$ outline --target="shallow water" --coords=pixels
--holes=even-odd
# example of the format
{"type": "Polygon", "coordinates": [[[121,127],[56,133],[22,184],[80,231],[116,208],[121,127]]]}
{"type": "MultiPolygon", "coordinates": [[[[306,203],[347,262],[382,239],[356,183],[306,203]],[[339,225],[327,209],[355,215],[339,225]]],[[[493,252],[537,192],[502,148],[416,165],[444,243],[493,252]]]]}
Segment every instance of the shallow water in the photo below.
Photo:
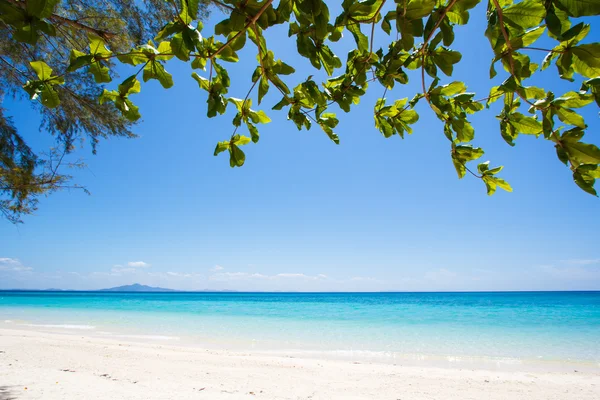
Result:
{"type": "Polygon", "coordinates": [[[90,334],[110,337],[178,342],[220,348],[316,352],[397,358],[442,357],[483,358],[503,361],[507,363],[527,361],[582,362],[600,365],[600,292],[438,293],[135,293],[79,292],[0,292],[0,322],[5,326],[90,334]]]}

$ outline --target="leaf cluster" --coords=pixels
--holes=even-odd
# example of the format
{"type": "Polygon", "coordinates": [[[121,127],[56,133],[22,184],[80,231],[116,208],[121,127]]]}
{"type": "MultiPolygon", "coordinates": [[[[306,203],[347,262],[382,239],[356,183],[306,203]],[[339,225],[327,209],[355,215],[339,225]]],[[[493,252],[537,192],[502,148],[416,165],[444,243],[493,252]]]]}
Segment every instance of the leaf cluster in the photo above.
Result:
{"type": "MultiPolygon", "coordinates": [[[[415,105],[424,100],[441,123],[443,136],[449,141],[450,159],[461,179],[468,173],[482,180],[489,195],[500,188],[511,192],[510,184],[498,176],[503,167],[490,167],[488,160],[471,169],[470,163],[478,160],[486,153],[475,145],[476,134],[470,119],[472,115],[490,107],[498,108],[499,134],[512,147],[520,135],[532,135],[553,142],[559,159],[571,169],[575,183],[588,193],[597,194],[594,185],[600,166],[599,147],[581,141],[587,126],[578,109],[594,104],[600,105],[600,44],[587,41],[591,27],[588,20],[576,21],[580,18],[600,15],[600,3],[591,1],[555,0],[487,0],[487,36],[493,55],[489,71],[491,80],[504,73],[504,80],[481,99],[467,89],[467,83],[450,79],[463,55],[454,46],[455,29],[468,24],[479,0],[342,0],[340,13],[334,16],[324,0],[210,0],[227,14],[209,33],[203,32],[198,0],[169,0],[170,16],[148,42],[125,49],[111,45],[110,38],[97,32],[87,31],[87,47],[72,47],[66,72],[89,74],[98,86],[109,83],[116,77],[115,65],[122,64],[136,69],[114,90],[103,89],[97,98],[99,104],[112,104],[126,121],[135,122],[141,118],[141,112],[129,97],[142,91],[142,82],[155,80],[167,90],[175,84],[166,64],[173,59],[188,63],[193,70],[192,76],[207,99],[207,117],[225,114],[228,107],[234,107],[233,132],[229,139],[218,142],[214,155],[228,151],[231,167],[241,167],[246,159],[241,147],[259,141],[259,125],[271,121],[265,111],[252,109],[252,92],[256,90],[257,105],[262,106],[268,92],[273,89],[282,95],[272,110],[287,110],[287,117],[300,131],[318,125],[330,140],[339,145],[337,111],[348,113],[359,103],[374,81],[381,86],[384,93],[374,104],[374,124],[385,138],[410,134],[419,118],[415,105]],[[299,54],[324,78],[321,82],[311,74],[294,87],[288,86],[287,77],[297,72],[295,68],[278,58],[268,46],[265,33],[276,25],[284,25],[299,54]],[[257,63],[250,78],[251,86],[244,99],[229,96],[230,84],[228,65],[240,61],[240,51],[245,48],[255,49],[257,63]],[[577,84],[572,91],[558,95],[547,88],[526,85],[526,80],[554,63],[559,78],[577,84]],[[423,89],[412,97],[388,101],[386,95],[400,85],[407,85],[410,78],[419,81],[423,89]],[[344,59],[334,50],[345,34],[354,43],[344,59]],[[387,34],[390,39],[384,48],[374,48],[375,32],[387,34]],[[545,35],[556,44],[547,50],[534,46],[545,35]],[[546,56],[540,65],[530,58],[531,51],[545,52],[546,56]],[[244,125],[250,136],[238,134],[238,129],[244,125]]],[[[43,35],[54,35],[57,29],[57,0],[18,1],[1,0],[2,22],[8,27],[15,42],[31,46],[43,35]]],[[[37,78],[28,80],[23,86],[30,98],[51,109],[61,106],[60,87],[68,81],[68,74],[55,74],[43,57],[31,61],[28,66],[37,78]]]]}

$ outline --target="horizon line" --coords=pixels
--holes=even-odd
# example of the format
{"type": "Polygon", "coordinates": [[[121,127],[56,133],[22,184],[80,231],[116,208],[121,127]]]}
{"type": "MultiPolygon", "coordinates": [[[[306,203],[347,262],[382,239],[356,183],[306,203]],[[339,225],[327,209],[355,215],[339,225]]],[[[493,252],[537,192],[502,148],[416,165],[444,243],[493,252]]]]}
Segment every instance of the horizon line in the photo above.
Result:
{"type": "Polygon", "coordinates": [[[124,291],[105,289],[63,289],[54,288],[50,289],[0,289],[0,292],[47,292],[51,293],[72,292],[97,293],[129,293],[162,294],[185,293],[216,293],[229,294],[233,293],[244,294],[262,293],[265,294],[393,294],[432,293],[562,293],[585,292],[600,292],[600,289],[585,289],[563,290],[454,290],[450,291],[446,290],[440,291],[431,290],[417,291],[318,291],[253,291],[224,289],[220,290],[216,289],[190,290],[167,289],[161,290],[122,290],[124,291]]]}

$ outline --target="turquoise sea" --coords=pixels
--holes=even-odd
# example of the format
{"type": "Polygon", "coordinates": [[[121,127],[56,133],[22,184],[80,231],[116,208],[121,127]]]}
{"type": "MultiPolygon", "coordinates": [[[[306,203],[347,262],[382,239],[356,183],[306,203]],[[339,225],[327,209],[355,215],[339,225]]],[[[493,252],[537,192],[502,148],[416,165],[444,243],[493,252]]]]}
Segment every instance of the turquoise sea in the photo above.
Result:
{"type": "Polygon", "coordinates": [[[447,360],[458,359],[477,359],[518,363],[535,361],[561,363],[584,363],[591,366],[600,366],[600,292],[508,292],[484,293],[172,293],[48,292],[0,292],[0,327],[14,329],[32,329],[126,339],[146,339],[175,344],[189,344],[203,347],[248,350],[325,353],[341,355],[400,359],[438,358],[447,360]]]}

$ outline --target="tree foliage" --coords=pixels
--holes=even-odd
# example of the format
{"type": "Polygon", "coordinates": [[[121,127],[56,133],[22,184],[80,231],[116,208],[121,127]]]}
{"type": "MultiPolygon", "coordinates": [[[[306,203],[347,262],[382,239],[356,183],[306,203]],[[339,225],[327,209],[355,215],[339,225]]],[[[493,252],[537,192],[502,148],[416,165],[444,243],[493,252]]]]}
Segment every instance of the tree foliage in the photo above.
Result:
{"type": "MultiPolygon", "coordinates": [[[[231,167],[241,167],[245,162],[243,146],[259,142],[259,125],[271,122],[267,112],[251,108],[253,92],[260,107],[266,94],[275,89],[282,97],[271,109],[287,111],[287,118],[300,130],[318,126],[336,145],[341,141],[337,132],[338,112],[349,113],[375,83],[384,93],[374,104],[374,125],[385,138],[413,133],[411,126],[419,120],[416,104],[424,101],[443,125],[442,134],[448,141],[450,158],[460,179],[469,174],[482,180],[490,195],[499,188],[511,192],[511,186],[499,176],[503,167],[480,162],[485,150],[474,145],[475,131],[470,121],[472,115],[501,101],[498,118],[501,137],[512,147],[520,135],[535,135],[553,143],[559,160],[571,169],[576,185],[595,196],[594,182],[600,175],[600,148],[581,141],[587,126],[578,109],[593,104],[600,106],[600,43],[587,43],[591,25],[576,18],[600,15],[600,2],[568,0],[487,0],[487,36],[493,53],[489,74],[491,79],[501,73],[504,80],[479,99],[464,83],[451,78],[463,55],[454,47],[454,30],[469,23],[471,11],[482,0],[343,0],[339,15],[331,15],[328,4],[322,0],[209,0],[227,14],[210,32],[203,32],[203,7],[198,0],[151,0],[143,8],[138,1],[99,1],[88,3],[53,0],[0,0],[2,31],[2,61],[7,67],[1,78],[19,86],[50,121],[44,127],[63,136],[69,147],[79,132],[85,132],[95,141],[105,135],[131,135],[130,126],[142,116],[134,101],[146,81],[157,80],[166,90],[174,84],[166,66],[175,59],[190,64],[193,78],[207,98],[207,117],[222,115],[232,106],[235,110],[231,137],[217,143],[214,154],[227,153],[231,167]],[[322,82],[317,71],[292,88],[285,81],[296,69],[279,59],[268,46],[264,32],[277,25],[284,25],[299,54],[327,76],[322,82]],[[250,78],[250,88],[243,99],[231,96],[228,65],[240,61],[238,53],[245,47],[254,48],[257,64],[250,78]],[[575,83],[572,91],[554,94],[551,88],[528,86],[527,79],[554,64],[560,79],[575,83]],[[389,100],[385,96],[397,85],[406,85],[410,77],[420,81],[422,90],[410,98],[389,100]],[[84,98],[90,125],[97,122],[91,115],[96,111],[109,116],[97,126],[88,126],[74,111],[73,98],[84,98]],[[354,45],[344,58],[333,50],[344,34],[351,37],[354,45]],[[133,71],[111,91],[104,86],[117,78],[116,69],[133,71]],[[388,35],[387,48],[374,48],[375,33],[388,35]],[[530,59],[529,53],[542,51],[547,54],[540,66],[530,59]],[[555,43],[553,48],[534,47],[543,36],[555,43]],[[83,14],[98,18],[96,25],[82,25],[83,14]],[[99,16],[109,13],[110,24],[99,16]],[[68,47],[70,55],[58,55],[68,47]]],[[[14,162],[2,165],[7,169],[27,160],[27,151],[18,153],[15,139],[1,152],[14,162]]]]}
{"type": "MultiPolygon", "coordinates": [[[[172,5],[162,0],[94,0],[32,1],[0,0],[0,98],[31,99],[31,104],[42,116],[41,130],[47,131],[56,138],[56,146],[45,151],[34,144],[28,144],[17,131],[5,107],[0,106],[0,213],[13,222],[18,222],[21,215],[35,211],[40,196],[62,188],[79,187],[68,183],[70,177],[64,171],[70,167],[83,167],[80,161],[66,163],[67,155],[73,151],[78,141],[89,140],[94,151],[100,139],[113,136],[133,137],[132,124],[137,119],[127,112],[128,103],[102,102],[103,85],[98,82],[111,80],[109,73],[116,65],[110,60],[93,63],[83,70],[70,63],[72,54],[98,54],[106,42],[113,51],[128,52],[131,48],[152,38],[173,15],[172,5]]],[[[197,17],[207,16],[207,2],[197,3],[197,17]]]]}

